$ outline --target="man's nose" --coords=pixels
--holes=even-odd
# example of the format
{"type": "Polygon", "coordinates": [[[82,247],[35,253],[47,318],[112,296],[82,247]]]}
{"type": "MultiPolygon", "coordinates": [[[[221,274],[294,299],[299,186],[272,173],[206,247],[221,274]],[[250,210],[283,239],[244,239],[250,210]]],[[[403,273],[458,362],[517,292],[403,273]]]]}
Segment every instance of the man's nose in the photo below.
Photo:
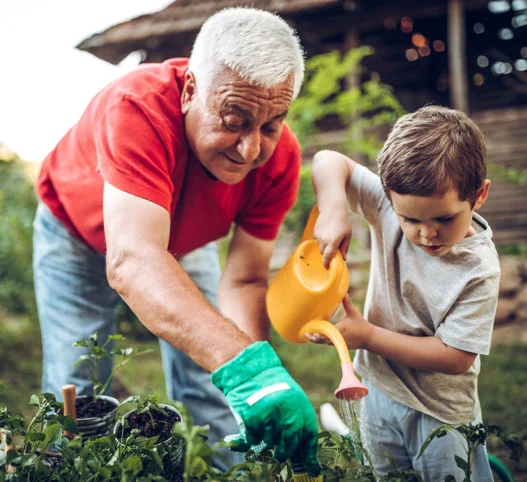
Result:
{"type": "Polygon", "coordinates": [[[255,161],[258,157],[260,153],[261,149],[260,140],[260,134],[259,130],[255,129],[248,132],[242,134],[237,145],[237,150],[243,158],[245,162],[251,163],[255,161]]]}

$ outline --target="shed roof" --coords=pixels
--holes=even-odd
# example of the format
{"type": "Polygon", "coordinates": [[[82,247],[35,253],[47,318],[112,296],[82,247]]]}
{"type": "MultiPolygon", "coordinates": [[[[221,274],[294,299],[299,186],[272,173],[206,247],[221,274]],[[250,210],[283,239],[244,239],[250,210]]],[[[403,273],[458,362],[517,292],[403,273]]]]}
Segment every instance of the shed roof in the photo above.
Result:
{"type": "Polygon", "coordinates": [[[164,37],[178,37],[197,32],[206,19],[216,12],[224,8],[240,6],[249,6],[286,15],[346,3],[341,0],[252,0],[248,1],[232,0],[176,0],[164,9],[154,13],[140,16],[113,26],[102,32],[94,34],[75,46],[113,64],[117,64],[133,51],[145,48],[145,45],[154,48],[164,37]]]}

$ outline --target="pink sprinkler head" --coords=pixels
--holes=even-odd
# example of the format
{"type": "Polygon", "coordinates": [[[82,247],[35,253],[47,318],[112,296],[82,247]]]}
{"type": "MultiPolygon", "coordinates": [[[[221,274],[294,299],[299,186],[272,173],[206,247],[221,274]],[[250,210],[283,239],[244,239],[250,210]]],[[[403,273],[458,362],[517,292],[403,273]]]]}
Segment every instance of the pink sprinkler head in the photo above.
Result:
{"type": "Polygon", "coordinates": [[[338,388],[335,392],[335,395],[338,399],[350,401],[359,400],[368,394],[368,388],[360,382],[354,373],[352,362],[348,361],[341,364],[342,370],[342,379],[338,388]]]}

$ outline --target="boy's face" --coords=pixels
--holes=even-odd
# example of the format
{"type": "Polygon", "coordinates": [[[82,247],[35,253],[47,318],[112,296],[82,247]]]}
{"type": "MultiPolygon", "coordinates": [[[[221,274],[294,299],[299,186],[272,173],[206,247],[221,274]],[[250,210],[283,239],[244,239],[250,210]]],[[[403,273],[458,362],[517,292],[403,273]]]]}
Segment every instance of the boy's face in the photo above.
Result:
{"type": "Polygon", "coordinates": [[[473,211],[479,209],[487,197],[490,184],[490,180],[485,180],[477,195],[475,204],[473,208],[468,201],[460,201],[457,189],[451,188],[443,194],[435,194],[431,196],[405,195],[390,191],[392,206],[397,215],[401,227],[406,237],[413,243],[429,255],[435,257],[440,257],[449,252],[453,246],[465,238],[471,236],[475,233],[471,226],[473,211]]]}

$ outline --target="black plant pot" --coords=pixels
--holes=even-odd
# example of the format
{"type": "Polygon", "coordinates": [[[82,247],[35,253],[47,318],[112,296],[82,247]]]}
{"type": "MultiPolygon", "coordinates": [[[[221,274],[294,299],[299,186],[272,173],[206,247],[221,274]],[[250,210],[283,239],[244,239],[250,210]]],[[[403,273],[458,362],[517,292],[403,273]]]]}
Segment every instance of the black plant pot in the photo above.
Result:
{"type": "Polygon", "coordinates": [[[103,436],[110,435],[116,423],[116,418],[117,408],[119,404],[118,400],[112,397],[104,395],[99,396],[97,400],[93,402],[93,397],[85,395],[77,397],[76,402],[77,420],[77,424],[80,434],[85,438],[95,438],[103,436]]]}
{"type": "Polygon", "coordinates": [[[183,475],[185,446],[184,442],[181,438],[173,436],[171,432],[173,425],[184,421],[181,414],[174,406],[159,403],[158,406],[166,411],[168,416],[151,408],[152,416],[156,422],[153,427],[149,413],[138,413],[135,409],[128,412],[117,420],[114,427],[113,432],[117,438],[119,444],[123,438],[127,438],[133,429],[139,429],[138,436],[146,437],[159,436],[156,445],[163,459],[164,467],[164,475],[168,480],[178,482],[183,481],[183,475]],[[127,422],[123,426],[123,421],[127,422]]]}

